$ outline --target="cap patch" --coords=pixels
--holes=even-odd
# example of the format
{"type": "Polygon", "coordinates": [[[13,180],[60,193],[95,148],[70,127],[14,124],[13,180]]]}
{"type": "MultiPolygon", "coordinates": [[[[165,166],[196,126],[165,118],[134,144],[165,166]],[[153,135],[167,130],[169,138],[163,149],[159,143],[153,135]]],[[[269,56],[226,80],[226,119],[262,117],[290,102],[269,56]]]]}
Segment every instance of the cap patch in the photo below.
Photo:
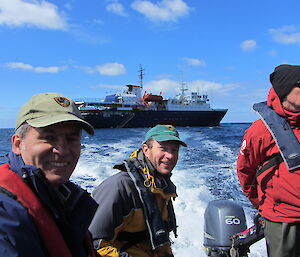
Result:
{"type": "Polygon", "coordinates": [[[169,125],[168,127],[170,131],[174,131],[175,129],[173,126],[169,125]]]}
{"type": "Polygon", "coordinates": [[[68,99],[64,97],[54,97],[54,99],[57,103],[63,107],[67,107],[71,104],[70,103],[69,99],[68,99]]]}

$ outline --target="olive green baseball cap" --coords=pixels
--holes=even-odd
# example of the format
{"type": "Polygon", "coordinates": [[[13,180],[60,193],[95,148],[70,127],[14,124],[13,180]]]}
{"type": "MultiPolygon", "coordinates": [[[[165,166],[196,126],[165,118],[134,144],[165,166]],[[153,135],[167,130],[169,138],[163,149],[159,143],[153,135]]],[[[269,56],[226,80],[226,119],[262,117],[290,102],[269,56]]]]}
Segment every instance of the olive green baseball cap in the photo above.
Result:
{"type": "Polygon", "coordinates": [[[146,134],[145,140],[144,143],[149,139],[152,138],[159,142],[168,141],[178,141],[179,144],[183,146],[187,147],[187,144],[180,139],[178,131],[176,130],[174,126],[170,125],[156,125],[156,126],[150,129],[146,134]]]}
{"type": "Polygon", "coordinates": [[[68,121],[74,121],[79,122],[82,126],[89,134],[94,135],[94,129],[92,125],[85,121],[80,112],[73,101],[65,96],[61,94],[57,93],[41,93],[35,95],[27,102],[22,106],[19,112],[16,124],[16,130],[25,122],[26,122],[33,127],[38,127],[36,128],[44,127],[58,123],[68,121]]]}

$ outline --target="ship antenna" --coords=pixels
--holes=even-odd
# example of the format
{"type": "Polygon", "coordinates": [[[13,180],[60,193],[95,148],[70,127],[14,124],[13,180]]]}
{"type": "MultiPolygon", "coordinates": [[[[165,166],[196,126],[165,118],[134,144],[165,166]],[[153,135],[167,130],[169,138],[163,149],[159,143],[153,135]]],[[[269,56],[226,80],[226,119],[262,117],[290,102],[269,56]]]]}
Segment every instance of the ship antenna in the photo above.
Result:
{"type": "Polygon", "coordinates": [[[181,81],[181,92],[182,96],[184,96],[184,92],[188,90],[186,87],[186,83],[182,80],[181,81]]]}
{"type": "Polygon", "coordinates": [[[180,78],[180,87],[181,85],[180,89],[181,93],[181,97],[184,97],[184,92],[188,90],[186,87],[186,84],[183,79],[183,75],[181,73],[180,78]]]}
{"type": "Polygon", "coordinates": [[[140,82],[140,86],[142,90],[143,87],[143,80],[144,70],[146,70],[142,68],[142,65],[140,65],[139,74],[140,82]]]}

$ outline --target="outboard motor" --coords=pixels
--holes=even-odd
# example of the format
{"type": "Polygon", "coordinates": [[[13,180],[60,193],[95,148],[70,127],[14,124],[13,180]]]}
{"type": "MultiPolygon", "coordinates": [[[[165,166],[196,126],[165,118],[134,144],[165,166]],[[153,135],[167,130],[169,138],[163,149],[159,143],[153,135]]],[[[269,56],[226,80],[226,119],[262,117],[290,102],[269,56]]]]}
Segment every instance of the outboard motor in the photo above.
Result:
{"type": "Polygon", "coordinates": [[[209,203],[205,211],[204,218],[204,248],[208,256],[215,257],[229,257],[233,242],[232,240],[232,236],[241,232],[247,229],[245,214],[243,208],[239,205],[231,200],[217,200],[209,202],[209,203]]]}

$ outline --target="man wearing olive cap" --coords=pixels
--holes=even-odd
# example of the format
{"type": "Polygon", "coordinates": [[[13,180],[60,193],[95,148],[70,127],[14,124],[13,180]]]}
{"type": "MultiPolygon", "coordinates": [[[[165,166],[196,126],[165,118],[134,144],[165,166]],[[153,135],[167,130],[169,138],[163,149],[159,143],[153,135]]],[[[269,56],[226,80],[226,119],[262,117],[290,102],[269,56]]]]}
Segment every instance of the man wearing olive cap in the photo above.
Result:
{"type": "Polygon", "coordinates": [[[113,167],[122,171],[108,178],[97,187],[92,194],[94,198],[99,204],[99,206],[90,227],[96,249],[102,256],[115,257],[123,257],[127,256],[136,257],[169,257],[173,256],[170,245],[169,234],[172,230],[176,237],[176,225],[175,216],[171,199],[176,197],[176,188],[170,179],[171,173],[177,162],[180,145],[187,146],[180,138],[177,130],[172,125],[157,125],[148,131],[141,149],[136,150],[130,157],[122,163],[113,167]]]}
{"type": "Polygon", "coordinates": [[[300,66],[284,64],[276,67],[274,71],[270,76],[270,80],[272,87],[269,92],[267,102],[258,103],[254,105],[254,109],[262,118],[254,122],[245,134],[238,158],[237,167],[237,172],[243,191],[255,207],[265,219],[265,235],[267,246],[268,255],[272,257],[300,257],[300,147],[299,141],[300,137],[300,66]]]}
{"type": "Polygon", "coordinates": [[[94,133],[93,127],[83,119],[74,102],[61,94],[53,93],[36,94],[20,109],[16,124],[16,130],[11,139],[12,145],[12,151],[7,155],[8,159],[7,163],[0,165],[0,256],[11,257],[21,256],[28,257],[79,257],[96,256],[88,231],[88,227],[97,208],[97,203],[91,198],[87,192],[68,180],[75,169],[81,150],[81,134],[83,128],[90,134],[94,133]]]}

